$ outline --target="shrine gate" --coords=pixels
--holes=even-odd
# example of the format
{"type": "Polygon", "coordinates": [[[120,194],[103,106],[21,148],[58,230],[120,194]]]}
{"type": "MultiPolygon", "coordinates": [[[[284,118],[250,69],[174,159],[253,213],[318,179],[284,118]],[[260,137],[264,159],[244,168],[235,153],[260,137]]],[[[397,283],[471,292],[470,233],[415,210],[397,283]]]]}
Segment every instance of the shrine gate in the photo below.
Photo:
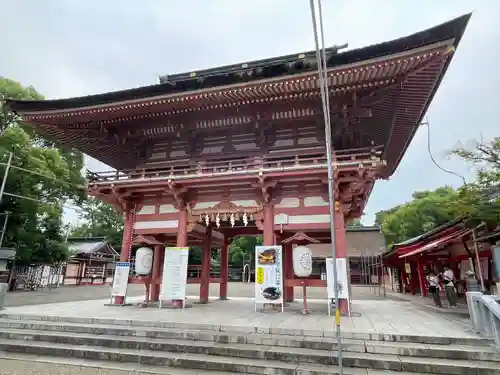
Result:
{"type": "Polygon", "coordinates": [[[348,220],[360,217],[376,180],[389,178],[397,168],[425,113],[453,56],[469,18],[465,16],[416,34],[384,43],[339,53],[334,47],[326,50],[334,158],[333,165],[327,166],[325,151],[325,131],[314,51],[161,77],[159,84],[127,90],[75,98],[40,101],[8,101],[7,105],[46,138],[79,150],[116,170],[100,173],[88,172],[88,193],[113,206],[125,216],[121,261],[129,260],[132,244],[147,243],[156,247],[152,278],[152,300],[158,300],[163,249],[166,243],[182,247],[202,243],[204,250],[200,278],[193,281],[200,284],[200,302],[208,302],[210,282],[221,282],[220,299],[227,298],[228,243],[237,235],[263,234],[264,245],[284,244],[285,299],[293,300],[293,287],[304,282],[309,286],[324,286],[326,282],[318,279],[298,280],[294,278],[291,259],[292,241],[285,241],[293,236],[296,240],[313,239],[317,242],[330,243],[327,168],[334,170],[335,246],[338,258],[347,257],[345,225],[348,220]],[[221,263],[220,279],[210,279],[210,250],[219,246],[221,263]]]}

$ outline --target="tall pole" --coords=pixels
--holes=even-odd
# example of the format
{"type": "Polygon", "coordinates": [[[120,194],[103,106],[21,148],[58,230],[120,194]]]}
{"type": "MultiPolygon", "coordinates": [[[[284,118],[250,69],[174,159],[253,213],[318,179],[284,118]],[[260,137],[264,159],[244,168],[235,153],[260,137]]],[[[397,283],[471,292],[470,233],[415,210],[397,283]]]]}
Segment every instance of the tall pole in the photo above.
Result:
{"type": "Polygon", "coordinates": [[[5,169],[3,178],[2,183],[0,187],[0,204],[2,201],[3,197],[9,171],[12,163],[13,153],[11,152],[10,151],[7,163],[5,169]]]}
{"type": "Polygon", "coordinates": [[[340,329],[340,318],[339,295],[337,279],[336,255],[335,242],[335,209],[333,189],[334,189],[332,154],[331,135],[330,112],[328,85],[326,78],[326,63],[323,32],[321,1],[318,0],[319,16],[320,26],[322,34],[323,53],[321,57],[314,0],[310,0],[310,8],[312,20],[316,51],[316,56],[318,68],[318,77],[322,99],[323,111],[325,126],[325,141],[328,171],[328,186],[329,200],[330,226],[332,246],[333,280],[335,308],[335,328],[338,350],[338,354],[339,374],[343,375],[342,354],[342,349],[340,329]]]}

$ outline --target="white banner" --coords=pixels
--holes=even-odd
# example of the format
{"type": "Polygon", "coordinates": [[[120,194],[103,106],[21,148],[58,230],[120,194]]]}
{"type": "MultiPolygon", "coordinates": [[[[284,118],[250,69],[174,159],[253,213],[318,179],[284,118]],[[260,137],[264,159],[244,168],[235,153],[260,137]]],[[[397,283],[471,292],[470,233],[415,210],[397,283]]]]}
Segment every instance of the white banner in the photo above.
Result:
{"type": "Polygon", "coordinates": [[[165,253],[162,277],[162,281],[160,291],[160,301],[184,300],[186,296],[186,290],[188,270],[189,247],[167,247],[165,249],[165,253]]]}
{"type": "Polygon", "coordinates": [[[255,257],[255,304],[283,304],[283,285],[282,262],[282,246],[256,246],[255,257]]]}
{"type": "Polygon", "coordinates": [[[117,262],[114,275],[112,288],[111,295],[113,297],[122,296],[120,297],[125,297],[126,295],[130,270],[130,262],[117,262]]]}
{"type": "MultiPolygon", "coordinates": [[[[336,261],[337,281],[339,293],[338,295],[339,299],[345,299],[349,300],[349,285],[347,267],[347,258],[337,258],[336,261]]],[[[328,297],[330,300],[334,298],[335,294],[333,278],[333,258],[326,258],[327,280],[327,285],[328,297]]]]}

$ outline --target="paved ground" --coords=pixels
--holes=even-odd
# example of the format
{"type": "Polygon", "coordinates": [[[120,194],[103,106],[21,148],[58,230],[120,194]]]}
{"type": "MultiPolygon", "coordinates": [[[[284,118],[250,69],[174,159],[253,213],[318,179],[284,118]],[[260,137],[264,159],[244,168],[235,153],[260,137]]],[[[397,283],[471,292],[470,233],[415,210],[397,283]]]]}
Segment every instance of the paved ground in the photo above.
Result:
{"type": "MultiPolygon", "coordinates": [[[[214,297],[208,305],[195,304],[196,298],[189,298],[188,303],[193,307],[180,310],[149,308],[145,309],[135,306],[117,307],[104,306],[107,300],[91,300],[83,302],[67,302],[6,308],[2,313],[44,315],[91,318],[105,318],[135,320],[148,320],[181,323],[202,323],[206,324],[257,327],[267,330],[278,328],[320,331],[326,331],[333,334],[333,317],[327,315],[326,300],[311,299],[309,305],[311,314],[307,316],[300,315],[302,306],[300,302],[288,304],[284,313],[255,311],[252,298],[245,297],[233,297],[228,301],[219,301],[214,297]]],[[[353,317],[342,317],[342,328],[343,332],[378,333],[410,335],[445,336],[476,337],[470,331],[466,322],[457,321],[442,314],[438,314],[424,306],[406,301],[387,299],[375,299],[365,295],[365,299],[352,300],[353,317]]],[[[130,297],[129,302],[141,302],[143,297],[130,297]]],[[[366,289],[355,288],[358,294],[367,293],[366,289]]]]}
{"type": "MultiPolygon", "coordinates": [[[[5,307],[21,306],[74,301],[83,301],[95,299],[104,299],[109,297],[110,289],[108,285],[102,286],[66,286],[50,290],[46,290],[26,292],[22,291],[7,293],[5,307]]],[[[229,284],[228,293],[230,297],[254,297],[254,285],[238,282],[233,282],[229,284]]],[[[383,290],[378,288],[366,287],[352,287],[353,299],[383,299],[383,290]]],[[[308,297],[314,299],[321,299],[326,298],[326,288],[310,288],[308,291],[308,297]]],[[[143,285],[130,285],[128,291],[128,295],[132,297],[142,296],[146,293],[143,285]]],[[[187,286],[187,294],[191,296],[199,295],[199,285],[192,284],[187,286]]],[[[210,296],[219,296],[219,284],[212,284],[210,287],[210,296]]],[[[302,288],[295,288],[295,298],[302,298],[302,288]]]]}

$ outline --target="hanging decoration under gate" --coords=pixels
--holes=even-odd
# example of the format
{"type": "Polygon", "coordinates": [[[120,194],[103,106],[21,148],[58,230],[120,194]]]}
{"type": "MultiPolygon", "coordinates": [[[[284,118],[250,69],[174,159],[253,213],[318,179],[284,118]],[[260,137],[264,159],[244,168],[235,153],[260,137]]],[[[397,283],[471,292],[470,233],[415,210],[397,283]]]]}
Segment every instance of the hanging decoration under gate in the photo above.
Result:
{"type": "Polygon", "coordinates": [[[248,225],[250,221],[254,221],[254,217],[253,213],[248,213],[244,212],[242,213],[225,213],[221,214],[217,213],[216,215],[208,213],[205,213],[200,216],[200,221],[204,222],[208,226],[213,221],[218,229],[223,222],[229,223],[233,228],[237,222],[241,221],[244,226],[248,225]]]}
{"type": "Polygon", "coordinates": [[[205,224],[207,226],[214,223],[217,228],[223,226],[229,226],[233,227],[238,226],[247,226],[256,221],[256,214],[262,210],[262,206],[254,207],[247,207],[239,206],[228,200],[224,200],[216,205],[207,209],[200,210],[196,209],[189,209],[190,215],[197,218],[198,222],[205,224]]]}
{"type": "Polygon", "coordinates": [[[282,261],[282,246],[256,246],[255,251],[255,310],[257,310],[257,304],[263,304],[281,305],[281,306],[283,312],[283,284],[282,261]]]}

